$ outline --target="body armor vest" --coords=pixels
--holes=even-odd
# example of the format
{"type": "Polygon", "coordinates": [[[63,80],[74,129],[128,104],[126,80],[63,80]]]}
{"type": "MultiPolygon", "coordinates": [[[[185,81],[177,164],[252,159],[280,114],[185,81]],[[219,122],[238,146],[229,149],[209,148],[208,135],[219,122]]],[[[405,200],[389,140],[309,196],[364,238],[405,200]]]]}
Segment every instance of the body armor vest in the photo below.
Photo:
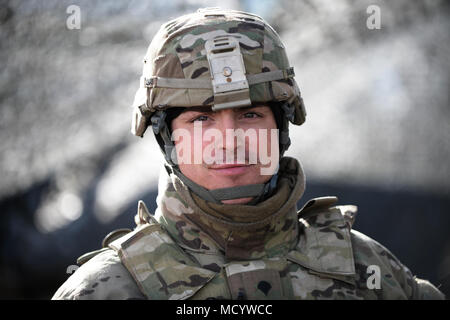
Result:
{"type": "Polygon", "coordinates": [[[109,247],[117,251],[122,262],[131,274],[144,295],[150,299],[264,299],[351,298],[355,299],[362,298],[358,296],[355,285],[355,267],[350,236],[350,230],[356,208],[352,206],[331,207],[337,199],[333,196],[310,200],[298,213],[299,239],[294,248],[285,254],[261,259],[226,261],[223,255],[207,255],[184,249],[176,243],[162,225],[151,219],[144,205],[140,205],[139,215],[143,222],[132,232],[110,243],[109,247]],[[325,287],[333,289],[324,291],[325,287]],[[214,260],[214,264],[207,263],[214,260]]]}

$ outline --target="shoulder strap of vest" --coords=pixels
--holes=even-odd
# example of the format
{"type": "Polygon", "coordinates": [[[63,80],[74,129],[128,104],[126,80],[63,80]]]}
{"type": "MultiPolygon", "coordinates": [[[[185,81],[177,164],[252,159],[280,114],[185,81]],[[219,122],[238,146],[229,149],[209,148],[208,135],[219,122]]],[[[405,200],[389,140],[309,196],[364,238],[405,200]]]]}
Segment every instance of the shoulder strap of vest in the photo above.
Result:
{"type": "Polygon", "coordinates": [[[86,253],[81,256],[77,258],[77,263],[80,267],[82,265],[100,253],[107,250],[110,250],[109,246],[109,242],[110,243],[116,239],[122,237],[123,235],[128,233],[132,231],[131,229],[125,228],[120,228],[122,229],[118,229],[114,230],[105,236],[102,242],[102,248],[97,250],[86,253]]]}
{"type": "MultiPolygon", "coordinates": [[[[117,251],[121,261],[131,274],[138,285],[142,293],[150,299],[159,300],[176,300],[189,298],[210,281],[217,273],[203,268],[180,247],[174,241],[170,236],[156,220],[152,219],[153,220],[140,223],[135,230],[116,240],[110,243],[109,247],[117,251]]],[[[144,210],[145,205],[140,205],[138,209],[138,218],[140,215],[139,210],[144,210]]]]}
{"type": "Polygon", "coordinates": [[[337,197],[323,197],[310,200],[298,213],[299,220],[302,225],[303,232],[297,247],[288,254],[288,258],[292,261],[297,263],[310,270],[310,272],[354,284],[355,271],[355,267],[350,232],[351,226],[350,221],[356,213],[356,206],[332,206],[338,201],[337,197]]]}
{"type": "MultiPolygon", "coordinates": [[[[132,231],[131,229],[126,228],[117,229],[112,231],[103,238],[102,244],[102,248],[94,251],[88,252],[77,258],[77,264],[80,266],[88,261],[103,251],[111,249],[109,246],[110,243],[119,238],[132,231]]],[[[142,200],[139,200],[138,205],[138,211],[134,219],[137,226],[142,224],[151,222],[156,223],[158,222],[154,218],[149,212],[145,204],[142,200]]]]}
{"type": "Polygon", "coordinates": [[[82,265],[94,257],[102,252],[111,249],[109,248],[104,248],[97,250],[89,252],[88,252],[77,258],[77,265],[80,266],[82,265]]]}

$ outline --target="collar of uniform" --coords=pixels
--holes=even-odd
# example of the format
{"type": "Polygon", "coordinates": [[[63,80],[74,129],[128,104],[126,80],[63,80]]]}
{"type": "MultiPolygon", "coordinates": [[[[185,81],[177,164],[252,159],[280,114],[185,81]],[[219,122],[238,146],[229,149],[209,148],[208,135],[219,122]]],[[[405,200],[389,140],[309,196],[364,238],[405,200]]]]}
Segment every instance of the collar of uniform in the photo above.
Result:
{"type": "Polygon", "coordinates": [[[257,259],[285,255],[294,248],[297,242],[298,228],[296,208],[296,203],[304,191],[305,182],[302,168],[296,159],[285,157],[280,163],[278,191],[271,197],[255,206],[243,205],[218,205],[207,202],[194,195],[174,174],[158,204],[159,218],[160,222],[182,247],[193,252],[215,255],[219,254],[224,256],[224,261],[257,259]],[[244,216],[248,219],[238,219],[244,216]]]}

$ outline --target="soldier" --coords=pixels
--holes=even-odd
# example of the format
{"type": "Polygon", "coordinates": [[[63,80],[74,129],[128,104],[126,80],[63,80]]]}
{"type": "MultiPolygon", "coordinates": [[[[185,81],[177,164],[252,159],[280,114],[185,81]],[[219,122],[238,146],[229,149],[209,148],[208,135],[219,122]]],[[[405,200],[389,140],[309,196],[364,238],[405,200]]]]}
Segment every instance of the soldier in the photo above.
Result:
{"type": "Polygon", "coordinates": [[[401,262],[379,243],[352,229],[357,207],[336,205],[337,197],[324,197],[311,200],[299,211],[296,206],[306,187],[302,167],[296,159],[282,156],[290,144],[288,124],[301,125],[305,120],[305,108],[283,45],[277,33],[260,17],[239,11],[215,9],[202,9],[197,12],[183,16],[164,24],[154,38],[145,57],[141,85],[135,96],[132,132],[141,138],[149,125],[166,158],[167,177],[160,186],[157,212],[151,216],[143,202],[139,202],[135,229],[116,231],[105,238],[102,249],[80,257],[77,262],[82,265],[56,292],[52,299],[444,299],[443,294],[427,281],[416,278],[401,262]]]}

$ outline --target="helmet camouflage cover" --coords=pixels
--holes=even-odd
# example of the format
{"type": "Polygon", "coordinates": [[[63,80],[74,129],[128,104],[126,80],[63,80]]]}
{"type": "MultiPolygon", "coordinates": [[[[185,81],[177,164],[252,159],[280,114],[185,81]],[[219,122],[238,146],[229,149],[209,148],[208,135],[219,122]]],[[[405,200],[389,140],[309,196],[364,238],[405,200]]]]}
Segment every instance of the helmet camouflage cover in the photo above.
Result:
{"type": "Polygon", "coordinates": [[[144,60],[143,74],[133,104],[132,133],[142,137],[155,111],[176,107],[210,106],[214,110],[237,107],[243,107],[258,103],[281,102],[284,106],[286,116],[293,124],[300,125],[305,121],[306,114],[299,89],[294,79],[293,69],[289,64],[284,46],[279,36],[266,21],[255,15],[239,11],[208,8],[175,19],[162,25],[150,44],[144,60]]]}

